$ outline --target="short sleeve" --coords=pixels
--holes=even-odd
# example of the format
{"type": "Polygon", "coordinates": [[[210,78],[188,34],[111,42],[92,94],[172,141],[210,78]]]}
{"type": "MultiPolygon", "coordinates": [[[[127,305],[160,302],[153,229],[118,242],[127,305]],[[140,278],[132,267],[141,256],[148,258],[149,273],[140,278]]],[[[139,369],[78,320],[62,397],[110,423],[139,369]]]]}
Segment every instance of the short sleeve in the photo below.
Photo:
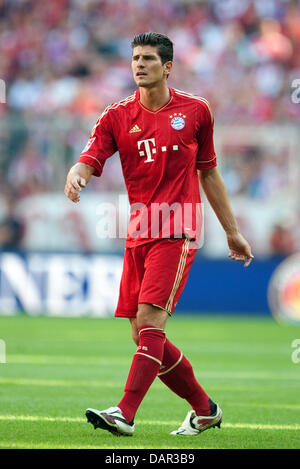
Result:
{"type": "Polygon", "coordinates": [[[92,131],[89,139],[85,147],[81,153],[78,162],[84,163],[94,167],[96,170],[94,173],[95,176],[100,176],[102,172],[106,160],[117,151],[117,147],[113,135],[112,127],[108,113],[110,112],[106,109],[96,123],[92,131]]]}
{"type": "Polygon", "coordinates": [[[198,170],[204,170],[212,168],[216,166],[216,157],[213,138],[214,120],[213,115],[210,108],[208,103],[203,100],[203,102],[199,103],[198,114],[198,126],[197,137],[199,150],[197,155],[196,166],[198,170]]]}

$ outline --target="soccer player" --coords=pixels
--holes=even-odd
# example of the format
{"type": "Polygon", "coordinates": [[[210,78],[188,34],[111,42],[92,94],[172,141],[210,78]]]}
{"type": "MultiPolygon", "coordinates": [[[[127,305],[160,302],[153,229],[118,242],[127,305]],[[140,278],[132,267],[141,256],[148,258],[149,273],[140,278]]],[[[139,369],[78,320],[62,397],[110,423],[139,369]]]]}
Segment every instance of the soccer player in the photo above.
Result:
{"type": "Polygon", "coordinates": [[[141,208],[132,211],[127,235],[119,298],[115,316],[129,318],[134,342],[139,346],[134,355],[122,398],[117,405],[101,411],[91,408],[86,411],[87,420],[97,428],[102,428],[116,434],[132,435],[134,431],[134,418],[139,406],[152,383],[157,376],[176,394],[187,401],[191,408],[179,429],[172,432],[173,435],[195,435],[221,424],[222,412],[218,404],[213,402],[195,378],[192,366],[179,349],[166,338],[165,327],[167,319],[172,314],[186,283],[189,271],[197,250],[192,248],[199,238],[199,227],[197,223],[197,208],[200,203],[199,181],[226,234],[231,259],[244,262],[246,268],[252,260],[251,248],[240,232],[231,208],[223,180],[217,167],[213,141],[213,116],[208,102],[203,98],[167,87],[167,79],[171,71],[173,62],[173,44],[169,38],[161,34],[149,32],[135,36],[132,43],[132,73],[138,88],[133,95],[106,108],[94,126],[89,140],[78,161],[70,170],[67,176],[65,194],[74,202],[80,201],[80,193],[92,176],[100,176],[107,158],[118,151],[131,207],[141,208]],[[164,231],[166,219],[158,224],[153,222],[153,208],[166,204],[170,207],[169,232],[164,231]],[[189,216],[181,216],[185,208],[190,207],[189,216]]]}

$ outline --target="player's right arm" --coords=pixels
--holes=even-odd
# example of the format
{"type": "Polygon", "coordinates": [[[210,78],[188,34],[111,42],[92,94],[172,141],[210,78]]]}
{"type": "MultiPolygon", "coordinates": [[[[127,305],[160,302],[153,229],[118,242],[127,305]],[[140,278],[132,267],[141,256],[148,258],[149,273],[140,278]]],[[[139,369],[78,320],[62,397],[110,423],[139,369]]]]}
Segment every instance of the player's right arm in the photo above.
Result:
{"type": "Polygon", "coordinates": [[[67,175],[65,187],[64,192],[69,199],[74,202],[79,202],[80,198],[80,193],[82,189],[87,185],[92,175],[95,171],[94,167],[84,163],[79,162],[72,166],[67,175]]]}
{"type": "Polygon", "coordinates": [[[69,199],[74,202],[79,202],[82,189],[87,185],[92,175],[99,177],[102,173],[106,159],[113,155],[118,149],[115,142],[111,123],[109,117],[109,112],[110,106],[101,115],[93,129],[91,135],[76,164],[72,166],[67,176],[64,192],[69,199]]]}

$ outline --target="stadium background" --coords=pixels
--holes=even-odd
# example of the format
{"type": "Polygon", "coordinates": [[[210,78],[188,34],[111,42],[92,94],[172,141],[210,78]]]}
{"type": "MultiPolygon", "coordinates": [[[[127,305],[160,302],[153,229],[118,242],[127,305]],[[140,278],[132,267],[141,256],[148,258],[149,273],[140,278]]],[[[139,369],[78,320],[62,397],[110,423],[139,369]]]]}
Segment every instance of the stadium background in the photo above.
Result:
{"type": "Polygon", "coordinates": [[[270,314],[267,291],[271,274],[283,258],[299,250],[299,132],[300,110],[299,98],[293,84],[300,76],[300,9],[298,1],[278,0],[259,1],[239,0],[205,2],[177,0],[162,2],[155,0],[148,1],[54,0],[50,2],[36,2],[28,0],[1,1],[0,6],[0,78],[6,83],[6,104],[1,104],[0,153],[0,233],[1,257],[0,314],[13,314],[20,310],[32,314],[77,315],[112,315],[115,305],[121,269],[124,239],[101,238],[98,227],[101,222],[100,202],[113,202],[119,216],[126,216],[126,202],[119,203],[119,194],[126,194],[119,160],[116,154],[107,163],[101,180],[93,178],[79,205],[74,205],[62,194],[66,173],[81,152],[100,113],[107,105],[131,94],[135,88],[130,69],[130,42],[134,34],[149,30],[162,31],[171,37],[175,45],[175,68],[169,80],[170,86],[203,96],[210,101],[215,117],[215,142],[218,160],[242,231],[252,245],[255,261],[247,272],[228,261],[225,235],[206,203],[204,244],[197,256],[186,291],[178,305],[177,311],[228,312],[270,314]]]}
{"type": "MultiPolygon", "coordinates": [[[[187,0],[53,0],[49,2],[26,0],[0,0],[0,94],[5,83],[5,101],[0,105],[0,448],[299,448],[299,375],[300,349],[299,328],[291,324],[279,324],[272,318],[268,301],[269,281],[277,267],[300,250],[299,198],[300,44],[300,0],[212,0],[208,2],[187,0]],[[175,440],[167,434],[179,425],[187,408],[156,379],[136,417],[137,433],[132,439],[115,439],[110,435],[92,431],[85,423],[83,411],[86,407],[106,408],[121,397],[135,345],[130,341],[128,321],[111,319],[117,298],[125,239],[103,238],[103,202],[115,208],[119,224],[126,222],[128,209],[118,156],[110,157],[100,180],[93,177],[78,205],[72,204],[63,194],[66,173],[78,157],[98,116],[107,105],[131,94],[135,87],[129,66],[131,36],[149,29],[169,34],[175,45],[175,65],[169,81],[170,86],[203,96],[209,100],[215,115],[215,143],[218,160],[242,231],[251,243],[255,258],[248,270],[228,259],[225,235],[205,201],[204,244],[197,254],[185,291],[167,328],[168,337],[177,344],[193,363],[197,379],[224,410],[223,431],[206,432],[198,439],[175,440]]],[[[286,302],[299,320],[299,260],[295,256],[296,274],[286,290],[286,302]]]]}

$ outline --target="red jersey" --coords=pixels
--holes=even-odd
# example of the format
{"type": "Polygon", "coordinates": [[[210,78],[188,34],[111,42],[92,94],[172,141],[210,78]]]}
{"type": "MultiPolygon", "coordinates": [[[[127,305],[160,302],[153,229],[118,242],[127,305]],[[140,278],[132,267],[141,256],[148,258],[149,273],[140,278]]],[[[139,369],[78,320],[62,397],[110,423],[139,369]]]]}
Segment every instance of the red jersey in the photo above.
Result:
{"type": "Polygon", "coordinates": [[[89,140],[78,161],[95,167],[95,176],[101,176],[106,159],[118,151],[131,207],[131,214],[126,243],[127,248],[159,238],[186,236],[192,238],[198,238],[201,227],[199,223],[200,207],[200,194],[197,170],[207,170],[217,165],[213,141],[213,118],[207,101],[200,97],[174,89],[170,89],[170,100],[163,106],[155,111],[146,108],[140,101],[139,89],[131,96],[106,108],[96,123],[89,140]]]}

